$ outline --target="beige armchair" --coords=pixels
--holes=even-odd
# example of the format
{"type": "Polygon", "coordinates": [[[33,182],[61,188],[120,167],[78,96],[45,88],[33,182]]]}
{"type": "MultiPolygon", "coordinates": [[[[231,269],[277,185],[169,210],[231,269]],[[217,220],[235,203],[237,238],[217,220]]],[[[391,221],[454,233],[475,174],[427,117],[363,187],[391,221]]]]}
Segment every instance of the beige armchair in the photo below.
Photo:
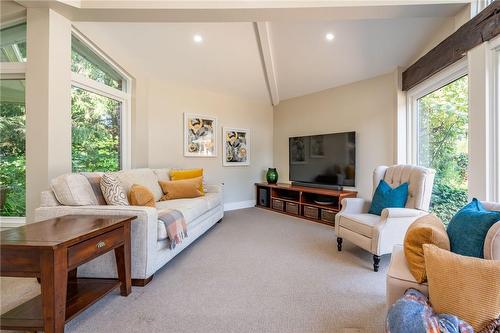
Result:
{"type": "Polygon", "coordinates": [[[373,175],[373,192],[382,178],[393,188],[408,181],[409,186],[408,196],[405,208],[387,208],[382,211],[381,216],[367,213],[372,202],[359,198],[347,198],[342,200],[342,208],[335,218],[335,229],[337,237],[338,252],[342,250],[343,238],[366,250],[373,254],[373,264],[374,272],[378,271],[381,255],[391,253],[394,245],[403,243],[405,233],[412,222],[428,212],[434,179],[435,171],[424,167],[409,165],[396,165],[392,167],[380,166],[375,169],[373,175]]]}

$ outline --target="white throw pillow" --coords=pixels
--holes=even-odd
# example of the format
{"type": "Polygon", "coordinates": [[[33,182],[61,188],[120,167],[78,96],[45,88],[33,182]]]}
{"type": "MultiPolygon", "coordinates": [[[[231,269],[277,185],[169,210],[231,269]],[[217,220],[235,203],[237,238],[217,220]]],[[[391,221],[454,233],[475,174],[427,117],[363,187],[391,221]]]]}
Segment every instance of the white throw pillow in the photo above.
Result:
{"type": "Polygon", "coordinates": [[[63,205],[70,206],[74,206],[97,205],[98,203],[97,199],[87,178],[80,174],[64,174],[51,180],[51,188],[57,200],[63,205]]]}
{"type": "Polygon", "coordinates": [[[100,184],[103,195],[108,205],[120,205],[124,206],[129,205],[129,203],[127,198],[127,194],[124,189],[121,183],[118,179],[115,174],[111,173],[104,173],[101,178],[100,184]]]}

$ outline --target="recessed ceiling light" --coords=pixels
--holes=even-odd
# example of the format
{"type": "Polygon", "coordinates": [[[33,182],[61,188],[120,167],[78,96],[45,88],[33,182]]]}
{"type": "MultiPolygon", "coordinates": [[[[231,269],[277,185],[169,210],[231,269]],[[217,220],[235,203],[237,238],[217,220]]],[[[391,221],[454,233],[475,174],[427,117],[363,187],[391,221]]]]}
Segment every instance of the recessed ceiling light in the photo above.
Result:
{"type": "Polygon", "coordinates": [[[334,34],[332,33],[327,33],[325,36],[326,40],[331,41],[335,38],[334,34]]]}
{"type": "Polygon", "coordinates": [[[193,39],[195,43],[199,43],[203,42],[203,37],[201,35],[197,34],[196,33],[193,37],[193,39]]]}

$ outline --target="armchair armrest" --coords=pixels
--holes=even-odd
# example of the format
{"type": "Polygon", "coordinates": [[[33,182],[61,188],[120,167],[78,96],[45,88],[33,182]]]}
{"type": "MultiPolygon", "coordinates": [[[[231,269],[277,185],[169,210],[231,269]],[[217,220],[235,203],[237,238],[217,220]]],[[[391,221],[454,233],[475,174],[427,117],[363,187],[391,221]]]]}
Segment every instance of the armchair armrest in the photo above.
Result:
{"type": "Polygon", "coordinates": [[[346,198],[341,201],[342,207],[339,213],[355,213],[353,214],[367,213],[371,204],[371,202],[361,198],[346,198]]]}
{"type": "Polygon", "coordinates": [[[427,212],[421,210],[408,208],[386,208],[382,210],[381,217],[384,220],[390,218],[399,218],[412,217],[416,217],[427,214],[427,212]]]}

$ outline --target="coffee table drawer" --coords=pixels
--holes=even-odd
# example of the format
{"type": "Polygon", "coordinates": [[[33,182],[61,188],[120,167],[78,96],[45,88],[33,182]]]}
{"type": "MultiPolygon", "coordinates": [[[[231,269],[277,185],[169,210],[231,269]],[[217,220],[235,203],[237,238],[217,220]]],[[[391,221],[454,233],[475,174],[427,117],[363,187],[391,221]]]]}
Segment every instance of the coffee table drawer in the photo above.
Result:
{"type": "Polygon", "coordinates": [[[92,259],[118,246],[123,240],[124,228],[120,228],[116,229],[77,244],[68,248],[68,267],[72,268],[92,259]]]}

